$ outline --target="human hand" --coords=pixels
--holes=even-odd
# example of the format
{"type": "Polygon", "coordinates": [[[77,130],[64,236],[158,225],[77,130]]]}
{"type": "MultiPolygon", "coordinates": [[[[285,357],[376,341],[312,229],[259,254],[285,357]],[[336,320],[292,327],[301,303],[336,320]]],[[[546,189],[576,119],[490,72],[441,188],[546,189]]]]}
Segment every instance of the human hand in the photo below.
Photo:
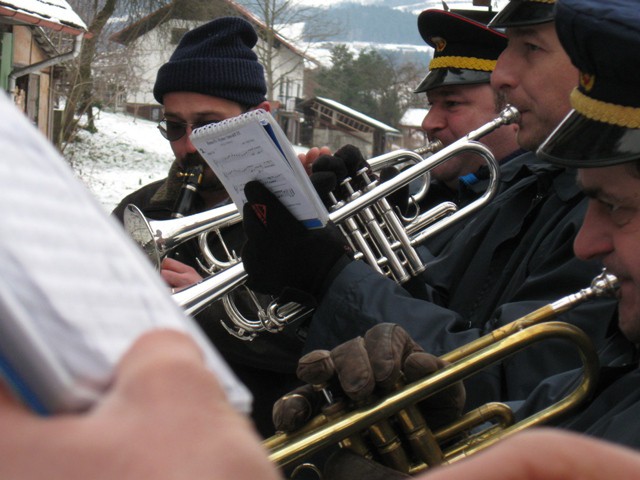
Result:
{"type": "MultiPolygon", "coordinates": [[[[298,429],[319,412],[322,401],[322,393],[314,386],[327,385],[334,394],[346,395],[349,400],[356,403],[362,402],[370,398],[372,394],[384,395],[396,389],[401,380],[412,382],[424,377],[446,366],[442,360],[423,351],[399,325],[385,323],[374,326],[362,337],[356,338],[342,344],[330,351],[318,350],[311,352],[300,359],[296,375],[308,385],[300,387],[277,401],[273,409],[273,418],[276,429],[289,432],[298,429]]],[[[420,407],[429,426],[434,429],[447,424],[459,416],[464,405],[465,395],[463,386],[460,382],[421,402],[420,407]]]]}
{"type": "Polygon", "coordinates": [[[122,359],[116,371],[113,383],[100,402],[87,412],[42,418],[28,411],[0,385],[0,459],[0,478],[65,480],[79,478],[90,478],[96,480],[137,480],[141,478],[168,480],[191,478],[278,479],[279,475],[267,460],[258,438],[248,420],[231,407],[220,384],[205,366],[201,352],[192,340],[180,333],[171,331],[157,331],[143,336],[122,359]]]}
{"type": "Polygon", "coordinates": [[[174,289],[183,289],[200,282],[203,278],[194,268],[179,261],[165,256],[161,263],[160,274],[167,284],[174,289]]]}
{"type": "Polygon", "coordinates": [[[298,157],[306,171],[309,176],[312,172],[312,164],[315,162],[317,158],[323,155],[331,155],[331,149],[326,146],[321,147],[314,147],[309,150],[306,154],[298,154],[298,157]]]}
{"type": "Polygon", "coordinates": [[[307,229],[289,212],[269,190],[256,180],[245,185],[245,194],[248,201],[243,208],[243,223],[247,240],[242,251],[243,264],[248,275],[247,286],[257,292],[279,296],[282,302],[291,301],[314,306],[325,288],[331,271],[340,262],[347,263],[353,253],[344,237],[338,229],[331,225],[321,229],[307,229]]]}
{"type": "MultiPolygon", "coordinates": [[[[358,148],[349,144],[340,148],[332,155],[329,154],[321,155],[313,162],[311,179],[315,186],[314,177],[320,176],[325,177],[329,175],[333,176],[335,185],[339,186],[345,179],[350,178],[352,179],[351,185],[355,191],[363,188],[362,178],[356,173],[369,166],[358,148]]],[[[337,200],[343,200],[347,198],[350,193],[345,188],[341,187],[335,190],[334,194],[337,200]]],[[[323,197],[324,192],[318,192],[323,197]]]]}
{"type": "Polygon", "coordinates": [[[439,468],[418,477],[415,480],[455,480],[463,478],[472,478],[476,480],[506,480],[517,479],[521,480],[580,479],[605,480],[616,479],[636,479],[640,470],[640,454],[632,449],[575,433],[549,428],[540,428],[519,433],[496,444],[485,451],[469,457],[452,465],[439,468]]]}
{"type": "MultiPolygon", "coordinates": [[[[350,192],[340,184],[347,178],[351,178],[350,184],[354,191],[361,190],[366,187],[366,182],[360,172],[364,169],[368,169],[368,176],[371,181],[376,180],[376,175],[371,172],[367,162],[358,148],[352,145],[344,145],[332,155],[322,155],[313,163],[311,180],[326,206],[330,208],[332,204],[327,195],[329,182],[326,177],[332,176],[335,186],[331,191],[337,200],[346,200],[349,196],[350,192]]],[[[397,190],[387,198],[391,205],[397,206],[402,214],[407,211],[409,202],[409,185],[405,186],[397,190]]],[[[379,181],[384,182],[396,176],[399,172],[396,166],[389,166],[382,169],[379,174],[379,181]]]]}

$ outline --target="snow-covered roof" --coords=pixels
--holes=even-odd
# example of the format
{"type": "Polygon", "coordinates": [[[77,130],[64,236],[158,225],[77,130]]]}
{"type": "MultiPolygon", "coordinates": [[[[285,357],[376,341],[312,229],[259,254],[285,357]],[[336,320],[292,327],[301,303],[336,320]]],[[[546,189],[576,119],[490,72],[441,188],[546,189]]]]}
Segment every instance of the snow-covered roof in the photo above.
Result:
{"type": "Polygon", "coordinates": [[[409,127],[420,128],[423,120],[427,113],[428,113],[428,109],[420,108],[408,108],[405,112],[400,120],[399,124],[400,126],[409,127]]]}
{"type": "Polygon", "coordinates": [[[83,21],[65,0],[0,0],[0,16],[11,17],[17,21],[27,23],[38,25],[58,31],[62,30],[75,35],[81,34],[87,32],[87,26],[83,21]]]}
{"type": "Polygon", "coordinates": [[[354,118],[358,119],[364,123],[365,123],[385,131],[393,133],[399,133],[398,130],[375,119],[331,99],[320,97],[316,97],[316,99],[337,110],[349,115],[354,118]]]}

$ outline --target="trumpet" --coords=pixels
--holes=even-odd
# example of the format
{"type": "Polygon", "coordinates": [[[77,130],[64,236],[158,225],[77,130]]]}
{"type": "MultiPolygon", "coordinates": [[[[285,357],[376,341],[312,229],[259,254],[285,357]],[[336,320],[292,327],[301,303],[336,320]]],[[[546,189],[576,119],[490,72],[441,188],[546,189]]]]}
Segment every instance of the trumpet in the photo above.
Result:
{"type": "Polygon", "coordinates": [[[556,316],[592,298],[612,295],[618,287],[616,277],[604,272],[593,280],[591,286],[543,307],[441,357],[445,361],[450,362],[448,366],[385,397],[372,404],[347,413],[321,414],[300,430],[289,434],[279,433],[263,442],[272,462],[283,467],[300,461],[330,446],[339,445],[372,455],[371,450],[362,447],[362,438],[380,435],[379,423],[393,420],[405,430],[399,436],[381,439],[386,449],[379,457],[393,460],[389,466],[412,475],[434,465],[451,463],[482,450],[507,437],[532,426],[548,423],[560,418],[579,406],[589,397],[595,388],[599,365],[595,347],[585,333],[573,325],[551,320],[556,316]],[[583,364],[582,380],[569,394],[556,403],[517,423],[513,423],[513,416],[509,407],[503,404],[487,404],[466,414],[456,422],[432,433],[421,417],[416,417],[417,403],[471,376],[475,373],[508,357],[535,343],[546,339],[561,339],[572,343],[577,349],[583,364]],[[495,423],[486,428],[444,448],[440,446],[473,427],[484,425],[489,419],[495,423]],[[407,444],[415,448],[411,452],[403,453],[407,444]],[[401,435],[412,440],[400,440],[401,435]]]}
{"type": "MultiPolygon", "coordinates": [[[[497,192],[499,181],[499,166],[491,151],[477,140],[500,127],[517,121],[519,114],[514,107],[508,106],[496,118],[443,149],[441,144],[430,144],[418,151],[398,150],[368,160],[368,167],[356,173],[363,178],[364,190],[353,190],[350,177],[342,182],[342,187],[349,192],[348,198],[332,205],[328,220],[339,226],[356,253],[355,258],[364,260],[379,272],[401,283],[424,271],[425,266],[415,249],[417,245],[485,206],[497,192]],[[427,176],[432,169],[461,153],[473,153],[484,159],[489,170],[489,184],[482,196],[459,210],[453,202],[446,202],[408,219],[397,213],[386,197],[414,181],[427,176]],[[391,179],[381,183],[369,176],[369,168],[375,172],[385,167],[401,163],[411,165],[391,179]]],[[[209,254],[204,235],[242,220],[235,206],[231,205],[177,220],[147,221],[135,206],[127,206],[124,219],[125,227],[148,254],[157,265],[168,251],[187,239],[200,235],[200,245],[204,256],[212,267],[208,271],[213,275],[198,284],[174,294],[174,300],[190,314],[195,314],[212,302],[223,299],[228,304],[228,292],[245,281],[247,276],[240,259],[234,256],[227,262],[219,261],[209,254]]],[[[228,305],[228,313],[233,325],[224,325],[228,332],[240,338],[249,340],[262,331],[277,332],[289,323],[309,313],[310,309],[294,304],[278,305],[275,301],[254,320],[238,316],[232,306],[228,305]]]]}
{"type": "MultiPolygon", "coordinates": [[[[234,204],[227,205],[188,216],[166,220],[148,220],[141,210],[133,204],[128,204],[125,210],[123,219],[124,227],[130,236],[143,250],[158,270],[162,259],[179,245],[186,241],[203,234],[226,228],[241,222],[241,218],[234,204]]],[[[200,246],[206,259],[210,259],[211,264],[219,265],[221,269],[229,267],[229,263],[220,262],[208,249],[206,242],[202,242],[200,246]]]]}

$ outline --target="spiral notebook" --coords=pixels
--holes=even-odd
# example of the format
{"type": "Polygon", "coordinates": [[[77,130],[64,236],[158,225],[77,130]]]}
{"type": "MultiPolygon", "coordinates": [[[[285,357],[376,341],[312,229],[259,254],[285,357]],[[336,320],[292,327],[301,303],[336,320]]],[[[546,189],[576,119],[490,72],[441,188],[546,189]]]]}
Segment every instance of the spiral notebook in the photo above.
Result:
{"type": "Polygon", "coordinates": [[[171,297],[167,286],[115,219],[108,216],[50,144],[4,96],[0,95],[0,116],[13,120],[0,123],[0,138],[4,159],[0,164],[0,215],[3,219],[0,228],[0,381],[7,383],[21,400],[39,414],[48,414],[86,409],[99,399],[112,380],[115,368],[123,354],[143,333],[154,329],[175,329],[192,337],[200,345],[208,367],[214,372],[226,391],[229,399],[239,410],[247,412],[251,409],[251,394],[239,381],[193,320],[181,311],[171,297]]]}
{"type": "Polygon", "coordinates": [[[191,136],[191,141],[221,181],[240,212],[246,202],[244,191],[245,184],[253,180],[260,181],[287,207],[296,218],[309,228],[318,228],[324,226],[328,220],[328,213],[308,177],[292,146],[282,130],[270,113],[261,109],[257,109],[227,120],[195,129],[191,136]]]}

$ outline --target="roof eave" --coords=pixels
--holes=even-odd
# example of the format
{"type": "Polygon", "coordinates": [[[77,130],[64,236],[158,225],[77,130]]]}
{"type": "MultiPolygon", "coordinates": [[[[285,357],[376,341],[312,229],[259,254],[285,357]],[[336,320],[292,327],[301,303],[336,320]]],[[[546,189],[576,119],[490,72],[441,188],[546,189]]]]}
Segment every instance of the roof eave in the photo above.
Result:
{"type": "Polygon", "coordinates": [[[61,31],[75,36],[82,35],[89,38],[93,35],[82,27],[60,23],[48,20],[34,15],[30,15],[26,13],[20,12],[10,8],[0,6],[0,16],[9,17],[17,22],[21,22],[27,24],[36,25],[56,31],[61,31]]]}

